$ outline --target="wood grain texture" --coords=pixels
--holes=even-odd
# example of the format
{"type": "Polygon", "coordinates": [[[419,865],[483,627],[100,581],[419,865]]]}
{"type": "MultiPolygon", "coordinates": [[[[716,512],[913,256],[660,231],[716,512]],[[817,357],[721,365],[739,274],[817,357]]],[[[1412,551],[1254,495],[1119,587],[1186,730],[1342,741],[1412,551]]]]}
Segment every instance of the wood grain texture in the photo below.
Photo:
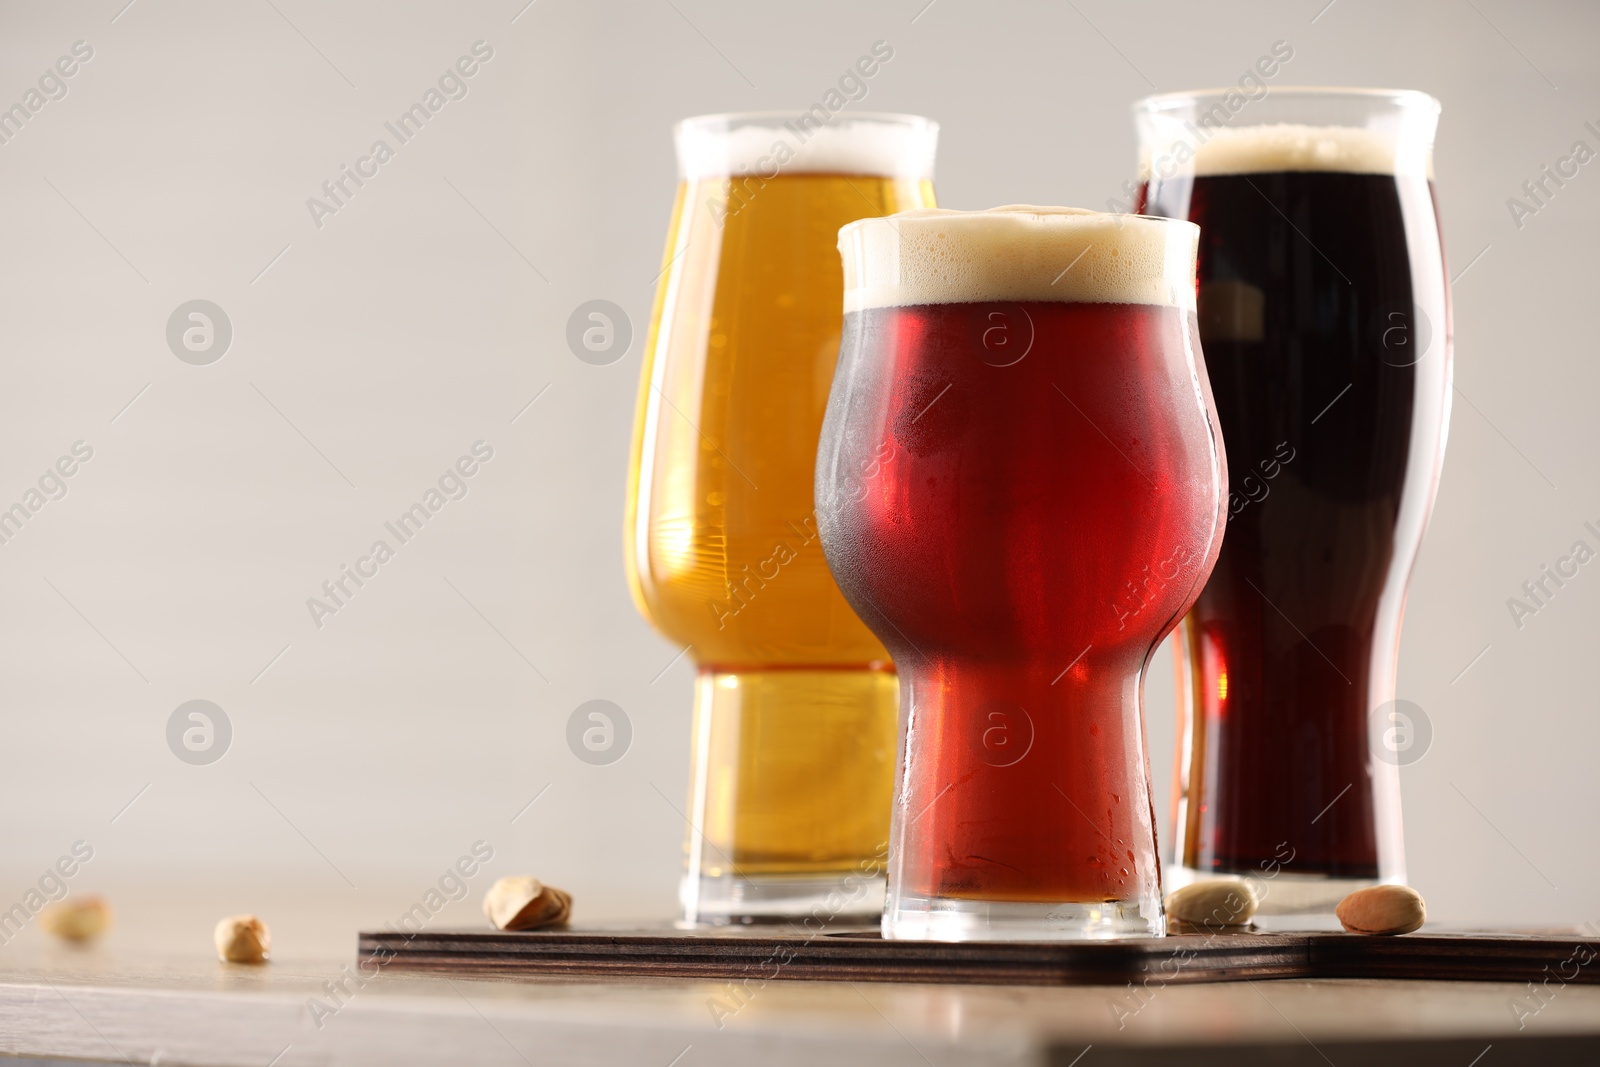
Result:
{"type": "MultiPolygon", "coordinates": [[[[577,975],[567,971],[407,970],[397,960],[359,982],[349,939],[316,956],[287,955],[256,967],[218,963],[200,935],[193,946],[169,953],[15,943],[0,951],[0,1056],[67,1057],[96,1063],[274,1067],[501,1065],[551,1067],[783,1067],[822,1063],[832,1067],[963,1067],[967,1065],[1115,1067],[1249,1063],[1426,1067],[1490,1067],[1600,1063],[1600,986],[1555,980],[1536,997],[1525,982],[1338,979],[1212,982],[1162,979],[1160,972],[1089,985],[789,980],[577,975]]],[[[734,960],[766,949],[776,930],[738,932],[717,938],[734,960]]],[[[1026,961],[1040,946],[1012,946],[1011,967],[1026,961]]],[[[628,937],[621,930],[577,932],[590,939],[628,937]]],[[[843,937],[845,954],[872,950],[843,937]]]]}
{"type": "Polygon", "coordinates": [[[1590,984],[1600,982],[1600,940],[1579,931],[1421,933],[1395,937],[1323,933],[1236,932],[1090,942],[938,942],[884,941],[870,927],[814,933],[768,926],[683,931],[665,928],[600,928],[509,932],[488,930],[404,932],[370,931],[359,934],[359,954],[393,956],[388,966],[417,971],[580,976],[669,976],[736,981],[823,980],[1041,985],[1093,985],[1155,980],[1168,984],[1278,978],[1402,978],[1590,984]]]}
{"type": "Polygon", "coordinates": [[[1308,945],[1304,937],[1281,936],[1268,939],[1239,935],[1187,939],[1181,947],[1166,939],[1094,943],[987,943],[885,942],[872,931],[833,932],[814,935],[751,930],[697,934],[668,930],[485,932],[425,932],[414,937],[385,931],[361,934],[360,954],[393,952],[393,964],[407,969],[449,971],[486,969],[499,974],[530,973],[613,976],[618,975],[689,977],[763,982],[774,979],[1053,985],[1124,983],[1160,971],[1173,982],[1301,976],[1307,972],[1308,945]]]}

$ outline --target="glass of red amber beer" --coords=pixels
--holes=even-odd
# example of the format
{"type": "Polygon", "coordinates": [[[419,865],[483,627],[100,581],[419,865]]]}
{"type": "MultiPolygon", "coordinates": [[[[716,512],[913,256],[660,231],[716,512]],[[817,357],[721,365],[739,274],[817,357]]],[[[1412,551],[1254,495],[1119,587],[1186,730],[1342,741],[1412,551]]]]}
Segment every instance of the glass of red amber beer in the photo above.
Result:
{"type": "Polygon", "coordinates": [[[1197,228],[1190,223],[1056,208],[1009,207],[972,213],[926,209],[852,223],[839,232],[845,284],[845,328],[817,458],[817,514],[826,557],[846,599],[893,654],[901,676],[900,730],[883,936],[932,940],[1079,939],[1161,935],[1165,931],[1141,702],[1144,675],[1151,652],[1190,607],[1216,559],[1224,518],[1226,473],[1194,317],[1197,228]]]}

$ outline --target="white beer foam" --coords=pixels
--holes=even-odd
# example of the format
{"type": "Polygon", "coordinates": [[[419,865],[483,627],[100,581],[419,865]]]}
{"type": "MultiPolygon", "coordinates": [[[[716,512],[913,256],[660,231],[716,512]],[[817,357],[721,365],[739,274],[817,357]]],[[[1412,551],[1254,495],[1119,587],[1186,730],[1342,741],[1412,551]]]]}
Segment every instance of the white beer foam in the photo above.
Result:
{"type": "Polygon", "coordinates": [[[685,120],[677,125],[676,138],[680,175],[686,181],[753,175],[769,180],[781,173],[829,173],[931,180],[939,124],[913,116],[876,117],[835,115],[824,125],[814,116],[802,114],[794,116],[775,116],[752,125],[742,125],[729,129],[721,117],[685,120]]]}
{"type": "Polygon", "coordinates": [[[1195,309],[1195,266],[1199,227],[1187,222],[1069,208],[1014,205],[979,211],[920,209],[855,222],[841,228],[839,242],[844,270],[846,312],[869,308],[965,302],[1028,301],[1148,304],[1195,309]]]}
{"type": "Polygon", "coordinates": [[[1198,176],[1277,172],[1330,172],[1385,175],[1427,173],[1431,178],[1431,161],[1426,144],[1388,132],[1369,128],[1276,124],[1215,129],[1204,143],[1195,146],[1192,173],[1198,176]]]}

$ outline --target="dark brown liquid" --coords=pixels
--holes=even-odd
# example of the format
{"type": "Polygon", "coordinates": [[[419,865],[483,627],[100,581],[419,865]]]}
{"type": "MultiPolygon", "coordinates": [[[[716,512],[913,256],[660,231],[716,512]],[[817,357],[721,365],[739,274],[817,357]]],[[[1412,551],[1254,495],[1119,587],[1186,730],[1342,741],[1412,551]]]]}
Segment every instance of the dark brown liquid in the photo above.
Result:
{"type": "Polygon", "coordinates": [[[1147,213],[1188,219],[1200,225],[1200,331],[1228,459],[1231,497],[1221,558],[1184,627],[1193,687],[1187,798],[1178,832],[1181,864],[1210,871],[1252,871],[1292,853],[1289,871],[1349,878],[1378,877],[1386,816],[1398,851],[1398,807],[1392,767],[1375,761],[1369,741],[1373,709],[1393,697],[1393,658],[1404,588],[1437,483],[1448,384],[1448,316],[1435,237],[1437,224],[1431,189],[1425,180],[1349,173],[1283,172],[1182,179],[1149,189],[1147,213]]]}

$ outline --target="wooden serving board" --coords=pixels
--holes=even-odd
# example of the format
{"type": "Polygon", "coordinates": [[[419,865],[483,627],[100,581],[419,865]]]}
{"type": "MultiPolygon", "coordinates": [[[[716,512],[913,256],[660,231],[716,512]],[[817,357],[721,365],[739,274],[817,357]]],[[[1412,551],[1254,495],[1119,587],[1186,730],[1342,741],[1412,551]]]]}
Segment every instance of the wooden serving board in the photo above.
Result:
{"type": "Polygon", "coordinates": [[[662,927],[598,927],[522,932],[484,930],[404,932],[370,930],[359,935],[360,956],[376,956],[386,968],[455,973],[589,977],[655,976],[758,983],[779,979],[1042,985],[1217,982],[1264,978],[1401,978],[1600,984],[1600,939],[1581,931],[1430,932],[1391,937],[1322,933],[1204,933],[1109,941],[955,943],[883,940],[873,928],[861,927],[815,933],[769,925],[684,930],[662,927]]]}

